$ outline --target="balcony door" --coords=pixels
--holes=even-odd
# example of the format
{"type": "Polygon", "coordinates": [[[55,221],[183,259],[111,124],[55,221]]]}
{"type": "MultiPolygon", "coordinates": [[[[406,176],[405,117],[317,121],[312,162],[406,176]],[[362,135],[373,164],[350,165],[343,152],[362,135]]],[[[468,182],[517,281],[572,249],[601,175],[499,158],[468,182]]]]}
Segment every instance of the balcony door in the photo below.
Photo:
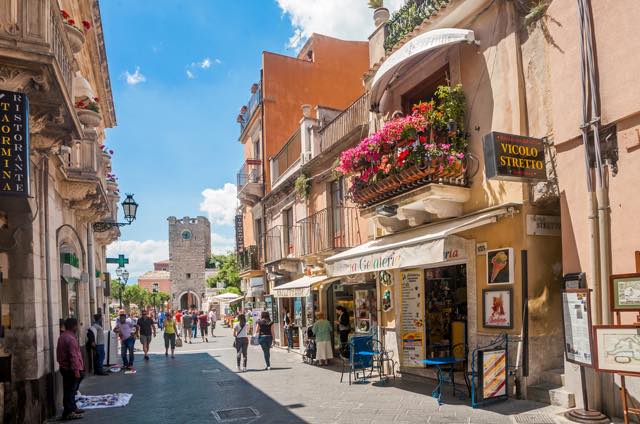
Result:
{"type": "Polygon", "coordinates": [[[331,220],[330,227],[330,234],[332,234],[333,240],[333,248],[340,248],[345,247],[345,236],[344,203],[344,182],[343,178],[340,178],[330,183],[331,220]]]}
{"type": "Polygon", "coordinates": [[[294,251],[294,225],[293,208],[289,208],[284,210],[283,211],[284,227],[285,244],[284,242],[285,252],[285,256],[293,255],[294,251]]]}

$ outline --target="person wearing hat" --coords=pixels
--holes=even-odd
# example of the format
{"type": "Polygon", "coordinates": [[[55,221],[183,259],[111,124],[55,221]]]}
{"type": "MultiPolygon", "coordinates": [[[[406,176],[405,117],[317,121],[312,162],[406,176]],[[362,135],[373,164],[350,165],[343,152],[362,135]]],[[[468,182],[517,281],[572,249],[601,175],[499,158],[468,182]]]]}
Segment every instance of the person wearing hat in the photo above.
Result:
{"type": "Polygon", "coordinates": [[[123,309],[119,311],[119,316],[115,324],[114,331],[118,335],[121,342],[121,355],[124,368],[129,370],[132,369],[134,361],[134,352],[135,336],[137,328],[136,327],[131,319],[127,317],[126,313],[123,309]]]}

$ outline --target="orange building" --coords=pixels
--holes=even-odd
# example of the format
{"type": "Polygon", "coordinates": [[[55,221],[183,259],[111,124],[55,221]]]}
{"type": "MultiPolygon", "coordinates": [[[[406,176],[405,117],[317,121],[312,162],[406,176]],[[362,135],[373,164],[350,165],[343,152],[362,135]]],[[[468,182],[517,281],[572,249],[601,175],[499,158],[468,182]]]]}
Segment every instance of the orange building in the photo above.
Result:
{"type": "Polygon", "coordinates": [[[150,292],[152,291],[154,284],[158,283],[158,291],[167,293],[171,293],[171,282],[168,268],[169,264],[169,260],[166,260],[154,263],[154,271],[148,271],[138,278],[138,285],[142,288],[150,292]]]}

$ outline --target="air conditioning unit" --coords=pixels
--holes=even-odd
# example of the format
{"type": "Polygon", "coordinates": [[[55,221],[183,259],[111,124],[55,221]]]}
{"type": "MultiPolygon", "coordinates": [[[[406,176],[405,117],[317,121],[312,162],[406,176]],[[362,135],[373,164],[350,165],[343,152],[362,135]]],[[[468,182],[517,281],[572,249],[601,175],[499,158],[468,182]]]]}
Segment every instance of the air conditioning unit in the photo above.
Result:
{"type": "Polygon", "coordinates": [[[301,155],[301,161],[303,164],[309,162],[312,158],[312,152],[302,152],[301,155]]]}

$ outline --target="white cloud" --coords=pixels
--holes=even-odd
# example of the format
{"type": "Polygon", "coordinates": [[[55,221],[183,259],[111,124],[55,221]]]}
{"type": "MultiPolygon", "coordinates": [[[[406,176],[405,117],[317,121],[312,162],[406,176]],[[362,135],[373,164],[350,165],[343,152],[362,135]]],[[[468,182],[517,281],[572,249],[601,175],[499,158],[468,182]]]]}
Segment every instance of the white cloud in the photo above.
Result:
{"type": "MultiPolygon", "coordinates": [[[[153,263],[169,258],[168,245],[168,240],[147,240],[143,241],[129,240],[121,240],[110,244],[107,248],[107,253],[108,257],[116,257],[122,253],[129,259],[129,263],[126,267],[130,274],[130,280],[135,280],[141,275],[148,271],[153,270],[153,263]]],[[[115,265],[109,265],[114,276],[115,265]]]]}
{"type": "Polygon", "coordinates": [[[186,70],[186,74],[189,79],[194,79],[195,77],[194,73],[192,71],[188,70],[186,70]]]}
{"type": "Polygon", "coordinates": [[[202,192],[203,200],[200,204],[200,211],[207,212],[210,220],[213,224],[233,226],[236,212],[237,200],[236,196],[237,192],[236,185],[231,183],[225,183],[223,187],[215,189],[207,188],[202,192]]]}
{"type": "Polygon", "coordinates": [[[217,58],[214,60],[216,64],[220,64],[223,62],[218,58],[217,58]]]}
{"type": "Polygon", "coordinates": [[[214,254],[224,254],[235,249],[235,239],[232,237],[227,237],[223,235],[214,232],[211,235],[212,250],[214,254]]]}
{"type": "MultiPolygon", "coordinates": [[[[320,1],[298,0],[276,0],[284,15],[288,16],[294,29],[294,33],[289,40],[289,47],[296,49],[300,47],[312,33],[317,33],[348,40],[365,40],[374,31],[373,12],[368,6],[366,0],[326,0],[320,1]]],[[[385,6],[392,12],[396,10],[403,4],[405,0],[385,0],[385,6]]]]}
{"type": "Polygon", "coordinates": [[[199,67],[203,69],[207,69],[211,67],[211,59],[207,57],[200,62],[198,64],[199,67]]]}
{"type": "Polygon", "coordinates": [[[136,65],[136,68],[133,74],[129,73],[128,69],[124,74],[127,84],[132,85],[136,85],[138,84],[146,81],[146,77],[140,72],[140,67],[136,65]]]}

